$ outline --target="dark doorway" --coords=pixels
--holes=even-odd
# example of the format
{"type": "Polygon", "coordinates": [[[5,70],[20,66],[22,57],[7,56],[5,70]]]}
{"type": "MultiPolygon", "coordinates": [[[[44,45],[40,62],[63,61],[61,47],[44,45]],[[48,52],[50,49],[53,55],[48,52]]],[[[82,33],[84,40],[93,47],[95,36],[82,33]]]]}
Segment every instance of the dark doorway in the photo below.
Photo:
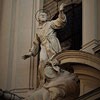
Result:
{"type": "MultiPolygon", "coordinates": [[[[75,3],[71,4],[65,7],[65,11],[64,11],[66,15],[67,19],[67,22],[64,28],[59,30],[54,30],[57,31],[57,36],[61,44],[62,48],[62,49],[66,50],[64,49],[73,50],[80,50],[82,45],[82,3],[78,4],[75,3]]],[[[51,19],[56,19],[58,16],[58,12],[57,14],[51,19]]]]}

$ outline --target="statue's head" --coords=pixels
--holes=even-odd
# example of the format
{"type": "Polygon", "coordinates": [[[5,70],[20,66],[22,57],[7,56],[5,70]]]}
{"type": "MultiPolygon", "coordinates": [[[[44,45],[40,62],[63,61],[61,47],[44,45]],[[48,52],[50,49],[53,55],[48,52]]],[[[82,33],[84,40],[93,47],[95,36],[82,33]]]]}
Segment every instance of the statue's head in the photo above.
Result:
{"type": "Polygon", "coordinates": [[[51,19],[51,15],[50,12],[44,9],[42,9],[38,10],[35,14],[35,17],[38,22],[44,22],[51,19]]]}
{"type": "Polygon", "coordinates": [[[41,12],[38,16],[38,20],[43,22],[47,21],[47,14],[43,12],[41,12]]]}

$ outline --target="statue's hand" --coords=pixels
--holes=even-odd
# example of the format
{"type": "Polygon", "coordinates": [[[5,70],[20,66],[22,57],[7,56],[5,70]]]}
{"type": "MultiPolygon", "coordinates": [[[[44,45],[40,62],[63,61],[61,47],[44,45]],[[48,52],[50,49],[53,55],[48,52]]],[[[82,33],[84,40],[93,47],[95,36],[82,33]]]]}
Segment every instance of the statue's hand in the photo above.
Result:
{"type": "Polygon", "coordinates": [[[26,60],[26,59],[30,57],[29,55],[25,55],[21,57],[23,58],[22,59],[26,60]]]}
{"type": "Polygon", "coordinates": [[[30,51],[29,53],[24,55],[23,57],[22,55],[22,59],[24,59],[24,60],[32,56],[32,53],[30,51]]]}
{"type": "Polygon", "coordinates": [[[59,8],[59,11],[63,11],[66,4],[62,3],[59,8]]]}

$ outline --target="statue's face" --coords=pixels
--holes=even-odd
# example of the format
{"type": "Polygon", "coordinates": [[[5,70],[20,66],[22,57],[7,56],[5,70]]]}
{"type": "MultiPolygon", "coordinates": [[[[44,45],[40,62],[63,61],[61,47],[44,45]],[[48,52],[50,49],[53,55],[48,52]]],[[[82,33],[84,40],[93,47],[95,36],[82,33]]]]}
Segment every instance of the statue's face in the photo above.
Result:
{"type": "Polygon", "coordinates": [[[45,13],[40,13],[38,17],[39,20],[42,21],[46,21],[47,19],[47,14],[45,13]]]}

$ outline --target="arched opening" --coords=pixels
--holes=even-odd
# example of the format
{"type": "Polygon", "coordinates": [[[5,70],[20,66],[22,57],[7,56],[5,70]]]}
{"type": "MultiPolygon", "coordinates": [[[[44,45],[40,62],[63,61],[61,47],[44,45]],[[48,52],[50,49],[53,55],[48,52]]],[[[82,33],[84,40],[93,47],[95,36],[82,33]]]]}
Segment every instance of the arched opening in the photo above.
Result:
{"type": "MultiPolygon", "coordinates": [[[[80,50],[82,45],[82,3],[76,4],[78,3],[75,3],[71,4],[65,7],[65,11],[64,11],[66,15],[67,19],[67,22],[64,28],[59,30],[54,30],[57,31],[57,36],[61,44],[62,48],[62,49],[66,50],[64,49],[71,50],[80,50]]],[[[56,19],[58,15],[58,12],[57,14],[51,19],[56,19]]]]}

